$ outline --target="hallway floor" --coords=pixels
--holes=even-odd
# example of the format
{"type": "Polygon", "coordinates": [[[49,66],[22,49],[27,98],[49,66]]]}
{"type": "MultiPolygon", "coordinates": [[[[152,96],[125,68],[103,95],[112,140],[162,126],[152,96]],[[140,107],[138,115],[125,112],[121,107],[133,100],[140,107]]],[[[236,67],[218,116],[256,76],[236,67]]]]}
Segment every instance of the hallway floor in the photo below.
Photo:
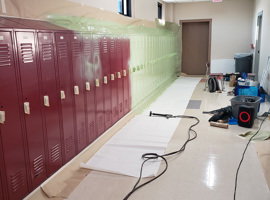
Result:
{"type": "MultiPolygon", "coordinates": [[[[203,111],[209,111],[218,109],[230,105],[230,100],[233,96],[227,96],[227,91],[234,89],[228,87],[228,82],[224,83],[226,92],[220,93],[210,93],[204,90],[204,82],[199,82],[190,100],[201,100],[200,108],[196,109],[186,109],[185,114],[195,116],[200,119],[200,123],[194,128],[199,136],[188,144],[184,152],[168,158],[169,167],[165,174],[158,179],[146,186],[141,188],[128,199],[133,200],[147,200],[151,199],[158,200],[175,200],[179,199],[188,200],[226,200],[233,199],[236,171],[238,166],[247,141],[237,136],[251,130],[235,125],[230,125],[228,129],[219,128],[210,126],[208,120],[211,115],[202,114],[203,111]]],[[[269,172],[267,167],[263,168],[269,160],[269,156],[270,150],[265,146],[270,146],[269,140],[263,142],[251,143],[248,148],[238,176],[238,183],[236,197],[237,200],[270,200],[270,194],[267,182],[270,183],[269,172]],[[257,154],[256,149],[263,154],[262,159],[259,159],[257,154]],[[269,150],[266,154],[264,150],[269,150]]],[[[82,200],[86,199],[103,200],[118,200],[122,199],[130,192],[138,178],[102,172],[93,170],[84,172],[86,176],[76,189],[65,199],[72,200],[82,200]]],[[[179,124],[166,150],[166,153],[177,150],[181,147],[187,138],[188,129],[195,121],[191,119],[182,119],[179,124]]],[[[259,114],[269,110],[270,106],[269,102],[261,104],[260,110],[259,114]]],[[[261,130],[270,130],[270,120],[266,119],[261,130]]],[[[262,121],[256,119],[252,130],[256,131],[262,121]]],[[[162,162],[159,172],[163,170],[165,165],[162,162]]],[[[143,182],[150,179],[146,178],[141,181],[143,182]]],[[[34,199],[34,196],[27,198],[34,199]]]]}

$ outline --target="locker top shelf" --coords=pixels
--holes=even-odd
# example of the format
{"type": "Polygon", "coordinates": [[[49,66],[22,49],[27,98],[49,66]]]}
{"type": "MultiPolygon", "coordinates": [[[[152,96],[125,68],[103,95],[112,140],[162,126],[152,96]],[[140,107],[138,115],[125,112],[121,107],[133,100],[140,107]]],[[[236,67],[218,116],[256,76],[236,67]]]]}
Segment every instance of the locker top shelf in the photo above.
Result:
{"type": "Polygon", "coordinates": [[[68,29],[58,26],[46,21],[29,19],[18,18],[8,17],[0,17],[0,27],[5,28],[16,28],[21,29],[21,28],[25,29],[25,28],[29,29],[44,30],[51,30],[60,31],[64,30],[67,31],[68,29]]]}

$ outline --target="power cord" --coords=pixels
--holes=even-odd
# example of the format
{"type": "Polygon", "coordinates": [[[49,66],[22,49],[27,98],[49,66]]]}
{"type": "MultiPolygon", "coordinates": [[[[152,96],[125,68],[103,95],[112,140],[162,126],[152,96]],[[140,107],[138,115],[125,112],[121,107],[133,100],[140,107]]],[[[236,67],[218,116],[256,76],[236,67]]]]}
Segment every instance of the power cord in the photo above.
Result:
{"type": "Polygon", "coordinates": [[[236,200],[236,197],[237,183],[239,170],[243,161],[245,154],[249,144],[254,137],[258,134],[262,126],[262,125],[267,118],[269,116],[267,115],[263,120],[260,125],[258,130],[257,131],[249,140],[242,155],[242,156],[241,160],[237,169],[235,180],[234,196],[234,200],[236,200]]]}
{"type": "Polygon", "coordinates": [[[186,146],[190,141],[194,140],[197,136],[197,132],[194,130],[192,128],[199,124],[200,120],[196,117],[193,116],[179,115],[174,116],[170,114],[162,114],[154,113],[150,112],[150,116],[155,116],[166,117],[167,119],[172,118],[184,118],[195,119],[198,121],[197,122],[190,126],[188,132],[188,138],[181,148],[179,150],[168,153],[167,154],[159,155],[155,153],[146,153],[142,155],[142,158],[145,159],[141,165],[140,174],[140,175],[136,183],[133,188],[126,196],[123,200],[127,200],[135,191],[144,186],[150,183],[158,178],[164,174],[168,168],[168,162],[165,157],[170,156],[175,154],[180,153],[185,150],[186,146]],[[160,157],[165,163],[165,168],[159,175],[144,183],[140,185],[139,184],[142,178],[142,175],[144,164],[150,160],[155,160],[159,159],[160,157]],[[196,134],[192,137],[191,138],[191,133],[192,133],[196,134]]]}

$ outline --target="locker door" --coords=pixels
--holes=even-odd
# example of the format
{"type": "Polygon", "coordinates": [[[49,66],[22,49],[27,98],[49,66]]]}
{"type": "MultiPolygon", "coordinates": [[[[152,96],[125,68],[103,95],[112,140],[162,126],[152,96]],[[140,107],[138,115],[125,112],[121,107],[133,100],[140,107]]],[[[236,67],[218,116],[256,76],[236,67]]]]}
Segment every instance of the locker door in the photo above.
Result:
{"type": "Polygon", "coordinates": [[[127,114],[131,109],[130,92],[130,81],[129,70],[130,52],[130,41],[128,38],[124,38],[123,41],[123,77],[124,96],[124,114],[127,114]]]}
{"type": "Polygon", "coordinates": [[[60,168],[62,164],[61,145],[61,140],[59,118],[59,114],[57,98],[57,92],[56,76],[53,45],[54,45],[53,38],[53,33],[47,32],[49,33],[42,32],[38,32],[39,56],[40,68],[42,80],[42,94],[41,98],[43,99],[43,104],[42,106],[44,111],[44,115],[46,127],[45,129],[46,131],[47,148],[48,150],[47,161],[46,163],[49,176],[50,175],[60,168]]]}
{"type": "Polygon", "coordinates": [[[93,142],[97,137],[96,131],[95,116],[96,118],[95,111],[95,79],[93,65],[93,60],[92,43],[92,39],[91,35],[87,34],[83,34],[83,54],[84,74],[85,95],[86,109],[87,129],[87,143],[89,144],[93,142]]]}
{"type": "Polygon", "coordinates": [[[121,38],[117,38],[116,41],[116,57],[117,73],[117,77],[116,77],[118,85],[118,107],[119,119],[123,117],[124,115],[124,101],[123,84],[123,62],[122,45],[122,40],[121,38]]]}
{"type": "Polygon", "coordinates": [[[2,164],[4,164],[5,170],[6,173],[1,175],[7,180],[7,184],[8,194],[10,199],[19,199],[23,197],[27,194],[28,190],[27,180],[26,175],[26,165],[25,152],[23,144],[23,140],[20,115],[19,110],[18,88],[17,87],[15,72],[15,64],[13,51],[12,40],[11,32],[0,31],[0,78],[1,82],[0,87],[0,132],[1,140],[0,138],[1,151],[3,151],[3,160],[2,164]]]}
{"type": "Polygon", "coordinates": [[[73,77],[73,84],[75,104],[76,128],[77,143],[77,147],[79,152],[85,148],[86,146],[85,115],[84,89],[83,78],[83,70],[82,55],[81,48],[82,50],[81,44],[82,38],[80,34],[70,34],[71,48],[71,53],[73,77]]]}
{"type": "Polygon", "coordinates": [[[68,53],[69,41],[68,33],[64,32],[55,33],[56,48],[57,60],[57,65],[59,74],[60,102],[60,108],[61,112],[60,116],[63,132],[63,139],[62,144],[64,147],[64,161],[67,162],[75,156],[75,145],[74,130],[75,132],[74,125],[73,98],[72,91],[73,93],[71,82],[71,75],[69,57],[68,53]]]}
{"type": "Polygon", "coordinates": [[[111,70],[110,62],[109,45],[109,38],[104,36],[103,35],[101,42],[101,65],[103,72],[103,89],[104,109],[104,113],[105,117],[104,121],[105,125],[105,130],[106,130],[111,127],[112,123],[112,115],[111,96],[111,76],[110,78],[111,70]]]}
{"type": "Polygon", "coordinates": [[[110,54],[111,72],[111,94],[112,112],[112,124],[116,123],[119,119],[118,112],[118,88],[117,73],[116,56],[116,40],[113,38],[111,38],[110,41],[110,54]]]}
{"type": "Polygon", "coordinates": [[[7,198],[4,196],[2,185],[2,176],[0,171],[0,198],[4,200],[7,198]]]}
{"type": "Polygon", "coordinates": [[[36,58],[36,52],[34,40],[34,32],[30,31],[26,32],[16,32],[18,59],[20,73],[22,90],[23,98],[23,103],[20,105],[23,106],[24,112],[25,125],[26,129],[30,164],[30,172],[31,188],[33,189],[37,187],[40,183],[44,181],[46,177],[46,169],[45,162],[46,162],[44,146],[44,137],[42,129],[42,121],[40,99],[40,95],[38,77],[36,58]]]}
{"type": "Polygon", "coordinates": [[[96,112],[96,125],[98,137],[100,135],[104,132],[104,113],[103,94],[103,73],[101,65],[100,48],[100,40],[99,36],[94,35],[93,38],[93,62],[95,77],[95,92],[96,112]]]}

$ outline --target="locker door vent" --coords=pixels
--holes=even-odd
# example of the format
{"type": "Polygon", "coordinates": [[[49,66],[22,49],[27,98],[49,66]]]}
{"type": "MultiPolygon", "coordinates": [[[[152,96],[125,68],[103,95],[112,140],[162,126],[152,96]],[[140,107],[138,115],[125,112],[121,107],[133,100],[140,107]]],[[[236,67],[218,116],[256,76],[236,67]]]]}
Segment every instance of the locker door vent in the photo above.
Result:
{"type": "Polygon", "coordinates": [[[94,126],[94,121],[93,121],[90,123],[89,124],[88,130],[89,134],[88,132],[89,136],[90,136],[94,134],[94,129],[95,131],[94,126]]]}
{"type": "Polygon", "coordinates": [[[81,142],[81,130],[78,130],[77,132],[77,136],[78,144],[82,143],[81,142]]]}
{"type": "Polygon", "coordinates": [[[124,102],[124,107],[125,109],[128,108],[128,100],[126,98],[124,102]]]}
{"type": "Polygon", "coordinates": [[[60,59],[65,58],[67,58],[67,54],[68,56],[67,51],[67,44],[64,42],[59,42],[58,45],[59,53],[58,57],[59,55],[60,59]]]}
{"type": "Polygon", "coordinates": [[[111,115],[110,111],[107,111],[106,114],[106,121],[109,122],[111,121],[111,115]]]}
{"type": "Polygon", "coordinates": [[[122,113],[123,111],[123,103],[121,103],[119,104],[120,110],[119,112],[122,113]]]}
{"type": "Polygon", "coordinates": [[[99,130],[103,128],[103,116],[99,116],[98,119],[98,128],[99,130]]]}
{"type": "Polygon", "coordinates": [[[34,176],[37,177],[38,175],[42,173],[44,167],[43,166],[43,157],[41,154],[40,156],[35,159],[34,158],[33,164],[34,176]]]}
{"type": "Polygon", "coordinates": [[[117,42],[116,48],[118,53],[119,52],[121,51],[121,43],[119,42],[117,42]]]}
{"type": "Polygon", "coordinates": [[[72,54],[75,58],[76,57],[80,56],[80,43],[78,42],[73,42],[72,45],[72,54]]]}
{"type": "Polygon", "coordinates": [[[99,42],[95,42],[94,48],[95,52],[96,53],[100,53],[100,51],[98,43],[99,42]]]}
{"type": "Polygon", "coordinates": [[[116,105],[113,109],[113,118],[117,116],[118,112],[117,111],[117,107],[116,105]]]}
{"type": "Polygon", "coordinates": [[[59,159],[60,157],[60,148],[58,143],[56,146],[55,144],[55,146],[51,148],[51,159],[52,163],[53,163],[59,159]]]}
{"type": "Polygon", "coordinates": [[[25,183],[24,182],[24,177],[23,170],[21,169],[19,170],[15,173],[12,174],[10,178],[11,182],[12,192],[14,193],[19,190],[23,187],[25,183]]]}
{"type": "Polygon", "coordinates": [[[105,39],[105,41],[103,41],[103,53],[108,53],[108,43],[105,39]]]}
{"type": "Polygon", "coordinates": [[[115,52],[115,43],[116,42],[112,41],[110,43],[110,50],[111,52],[115,52]]]}
{"type": "Polygon", "coordinates": [[[66,153],[70,152],[73,148],[73,137],[71,136],[65,139],[67,140],[65,141],[66,145],[66,153]]]}
{"type": "Polygon", "coordinates": [[[32,43],[22,43],[21,46],[21,51],[22,59],[23,63],[30,63],[34,62],[34,57],[33,52],[32,43]]]}
{"type": "Polygon", "coordinates": [[[91,55],[91,44],[92,43],[88,42],[86,44],[85,42],[84,53],[86,55],[91,55]]]}
{"type": "Polygon", "coordinates": [[[47,61],[52,59],[52,45],[51,43],[49,44],[42,44],[42,57],[43,61],[47,61]]]}
{"type": "Polygon", "coordinates": [[[0,67],[9,66],[11,65],[11,59],[9,45],[7,44],[0,44],[0,67]]]}

